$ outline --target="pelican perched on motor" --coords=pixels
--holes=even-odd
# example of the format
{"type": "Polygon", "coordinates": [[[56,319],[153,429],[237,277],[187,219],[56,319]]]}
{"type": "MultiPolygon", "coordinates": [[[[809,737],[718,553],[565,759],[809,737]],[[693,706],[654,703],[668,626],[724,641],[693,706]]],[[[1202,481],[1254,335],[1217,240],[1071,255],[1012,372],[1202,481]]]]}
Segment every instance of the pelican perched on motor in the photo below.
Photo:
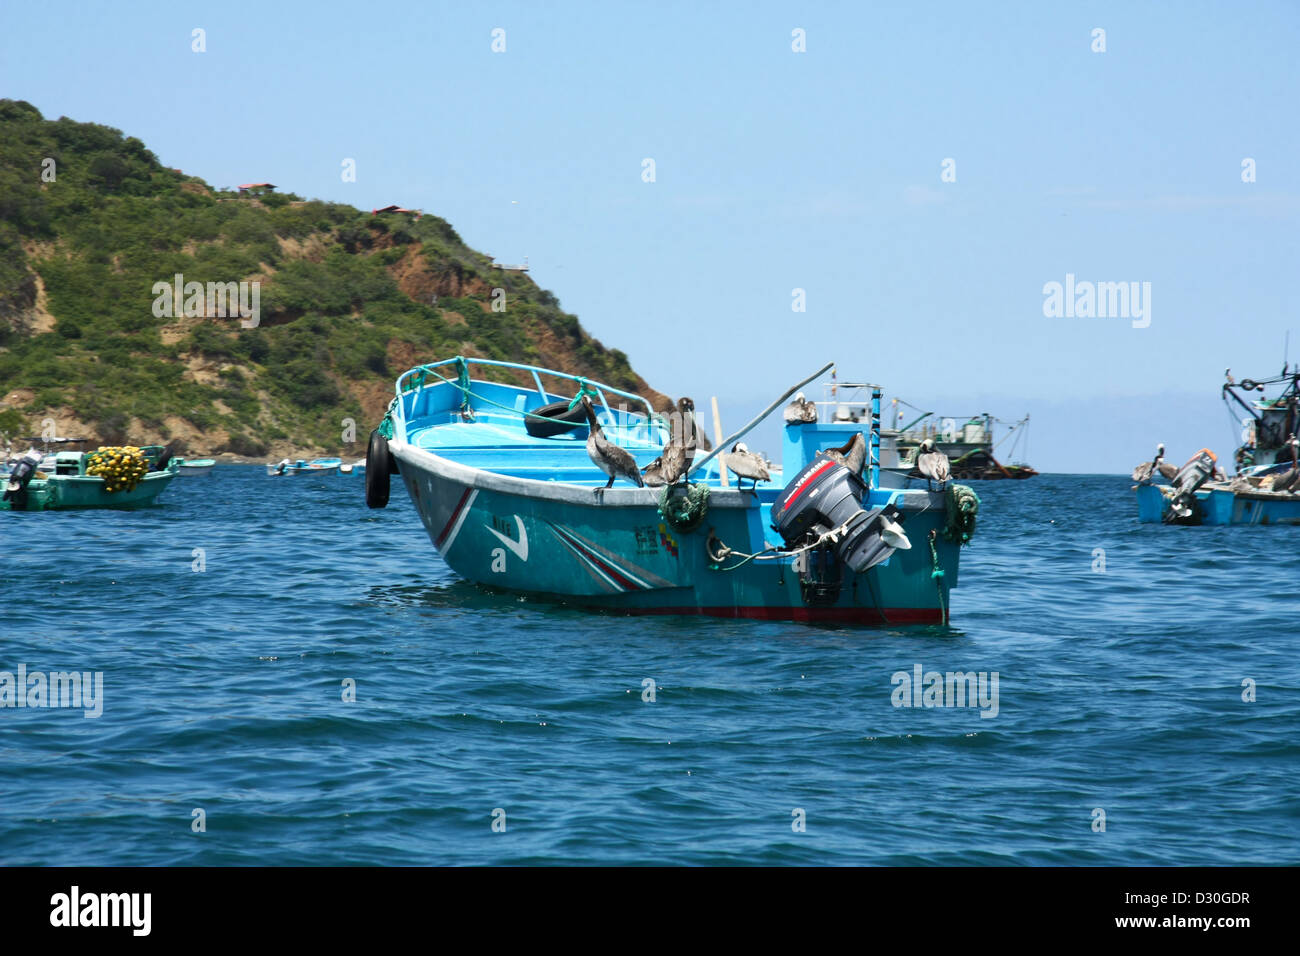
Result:
{"type": "Polygon", "coordinates": [[[1135,467],[1132,474],[1132,479],[1141,483],[1149,483],[1156,473],[1170,480],[1177,474],[1177,467],[1163,460],[1165,449],[1164,443],[1159,443],[1157,449],[1157,453],[1152,461],[1142,463],[1135,467]]]}
{"type": "Polygon", "coordinates": [[[867,449],[866,442],[861,432],[855,432],[846,444],[837,448],[830,448],[820,453],[846,466],[855,475],[860,475],[865,462],[867,449]]]}
{"type": "Polygon", "coordinates": [[[931,488],[931,482],[938,482],[941,489],[948,480],[950,475],[950,464],[947,455],[938,449],[933,439],[926,438],[918,448],[915,467],[920,474],[927,479],[927,487],[931,488]]]}
{"type": "Polygon", "coordinates": [[[813,402],[807,400],[803,392],[799,392],[794,399],[784,410],[783,416],[786,424],[794,424],[815,423],[818,417],[816,406],[813,402]]]}
{"type": "Polygon", "coordinates": [[[634,482],[639,487],[643,487],[644,483],[641,473],[632,455],[606,438],[588,396],[583,395],[582,402],[589,425],[589,433],[586,446],[591,461],[604,473],[608,475],[608,481],[604,488],[595,489],[597,495],[611,487],[616,477],[622,477],[634,482]]]}
{"type": "Polygon", "coordinates": [[[737,489],[743,491],[743,479],[750,478],[752,483],[751,490],[755,490],[757,482],[761,480],[766,482],[771,480],[770,472],[758,455],[749,451],[746,445],[742,442],[736,442],[726,456],[726,467],[738,478],[737,489]]]}

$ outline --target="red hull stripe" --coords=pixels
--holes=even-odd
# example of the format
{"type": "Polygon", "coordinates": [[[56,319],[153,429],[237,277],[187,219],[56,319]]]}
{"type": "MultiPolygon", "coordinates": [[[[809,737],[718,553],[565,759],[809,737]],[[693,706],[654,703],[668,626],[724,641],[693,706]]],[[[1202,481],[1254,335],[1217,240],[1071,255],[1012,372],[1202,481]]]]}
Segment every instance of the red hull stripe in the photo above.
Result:
{"type": "Polygon", "coordinates": [[[681,606],[679,607],[643,608],[634,607],[622,608],[601,607],[602,610],[613,610],[635,615],[698,615],[745,619],[805,622],[880,623],[898,624],[911,623],[942,623],[942,612],[936,608],[886,608],[882,613],[873,608],[848,608],[838,607],[822,608],[800,607],[743,607],[721,606],[705,607],[681,606]]]}
{"type": "Polygon", "coordinates": [[[588,548],[584,547],[569,534],[552,524],[563,541],[567,544],[609,577],[619,586],[628,591],[645,590],[643,586],[628,579],[623,572],[610,562],[595,554],[588,548]]]}
{"type": "Polygon", "coordinates": [[[604,571],[601,566],[594,562],[586,552],[557,532],[558,537],[562,544],[570,550],[595,580],[609,586],[613,593],[625,593],[627,589],[621,585],[609,574],[604,571]]]}
{"type": "Polygon", "coordinates": [[[435,542],[435,547],[441,549],[444,542],[449,534],[472,492],[472,488],[466,488],[443,529],[435,542]]]}

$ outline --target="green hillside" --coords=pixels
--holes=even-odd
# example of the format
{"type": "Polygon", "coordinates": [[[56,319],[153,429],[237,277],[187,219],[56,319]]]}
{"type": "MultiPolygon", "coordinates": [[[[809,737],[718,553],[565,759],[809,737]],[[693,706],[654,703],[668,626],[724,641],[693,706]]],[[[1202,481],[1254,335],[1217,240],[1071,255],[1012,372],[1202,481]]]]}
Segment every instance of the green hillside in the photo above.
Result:
{"type": "Polygon", "coordinates": [[[0,434],[36,434],[45,418],[54,418],[60,434],[89,433],[106,443],[175,441],[191,455],[227,452],[247,456],[349,451],[341,442],[342,419],[355,419],[360,443],[384,411],[397,374],[415,364],[460,354],[528,362],[596,378],[645,395],[661,407],[667,402],[633,372],[624,353],[603,347],[525,274],[492,268],[490,258],[467,247],[449,224],[435,215],[379,214],[277,191],[244,197],[163,166],[141,141],[98,124],[46,119],[26,102],[0,99],[0,434]],[[155,315],[155,283],[172,283],[176,273],[199,283],[259,282],[260,325],[245,329],[237,317],[197,316],[155,315]],[[505,311],[492,311],[493,289],[504,289],[505,311]]]}

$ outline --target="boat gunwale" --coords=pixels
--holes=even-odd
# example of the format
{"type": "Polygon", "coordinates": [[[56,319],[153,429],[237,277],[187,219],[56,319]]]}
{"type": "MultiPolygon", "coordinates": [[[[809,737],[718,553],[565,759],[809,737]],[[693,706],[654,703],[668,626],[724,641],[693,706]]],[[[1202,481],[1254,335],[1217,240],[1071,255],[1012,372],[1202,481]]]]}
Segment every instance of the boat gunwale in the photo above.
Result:
{"type": "MultiPolygon", "coordinates": [[[[520,496],[592,507],[658,507],[661,488],[606,488],[600,496],[593,494],[599,487],[507,475],[464,464],[404,441],[395,440],[389,443],[389,449],[401,463],[407,459],[440,477],[456,481],[473,488],[520,496]]],[[[944,493],[917,489],[875,489],[890,496],[888,501],[905,512],[920,512],[945,507],[944,493]]],[[[710,485],[709,507],[745,510],[762,507],[764,502],[748,490],[721,488],[710,485]]]]}

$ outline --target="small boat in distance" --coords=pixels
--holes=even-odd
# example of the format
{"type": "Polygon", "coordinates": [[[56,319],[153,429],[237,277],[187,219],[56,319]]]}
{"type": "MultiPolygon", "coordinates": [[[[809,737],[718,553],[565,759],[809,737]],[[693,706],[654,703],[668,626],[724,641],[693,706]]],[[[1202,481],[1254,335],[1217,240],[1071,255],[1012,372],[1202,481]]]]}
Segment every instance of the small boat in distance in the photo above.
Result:
{"type": "Polygon", "coordinates": [[[178,459],[178,470],[181,475],[205,475],[211,472],[216,463],[214,459],[178,459]]]}
{"type": "Polygon", "coordinates": [[[179,471],[177,463],[164,446],[116,446],[99,448],[96,452],[64,451],[55,453],[51,466],[44,454],[34,448],[24,455],[7,463],[0,485],[0,511],[30,511],[100,509],[132,509],[151,505],[179,471]]]}
{"type": "Polygon", "coordinates": [[[301,459],[294,461],[286,458],[277,463],[266,465],[268,476],[316,474],[337,474],[342,463],[340,458],[320,458],[309,461],[301,459]]]}
{"type": "Polygon", "coordinates": [[[354,473],[365,474],[365,459],[363,458],[354,462],[341,464],[339,469],[341,474],[350,474],[354,473]]]}
{"type": "Polygon", "coordinates": [[[1168,469],[1159,467],[1165,446],[1159,445],[1156,458],[1134,469],[1139,522],[1193,525],[1300,525],[1300,373],[1300,368],[1284,364],[1281,375],[1269,379],[1236,381],[1226,369],[1222,397],[1231,414],[1243,411],[1241,443],[1234,455],[1236,473],[1230,480],[1209,448],[1201,449],[1169,478],[1168,469]],[[1281,386],[1278,394],[1271,398],[1266,394],[1273,386],[1281,386]],[[1158,483],[1164,477],[1169,484],[1158,483]]]}
{"type": "Polygon", "coordinates": [[[721,455],[803,386],[829,371],[830,364],[785,392],[765,412],[706,454],[696,454],[681,485],[639,488],[634,480],[608,477],[589,453],[590,420],[564,414],[588,403],[606,443],[632,458],[641,470],[663,454],[672,426],[643,397],[573,375],[510,362],[458,357],[410,369],[399,377],[389,411],[369,439],[365,498],[372,509],[388,504],[390,475],[400,476],[434,546],[454,572],[473,582],[591,608],[632,614],[693,615],[841,623],[946,623],[950,589],[956,587],[960,547],[972,534],[978,501],[970,489],[950,484],[945,492],[881,488],[879,481],[879,387],[872,387],[875,426],[864,436],[870,448],[861,476],[821,451],[845,446],[862,428],[854,423],[802,421],[785,424],[782,466],[767,469],[771,478],[743,491],[722,484],[721,455]],[[531,376],[536,388],[471,377],[471,369],[531,376]],[[559,381],[572,395],[547,390],[541,377],[559,381]]]}
{"type": "MultiPolygon", "coordinates": [[[[1027,449],[1028,415],[1016,422],[1004,422],[987,413],[964,419],[938,416],[931,412],[923,412],[920,416],[896,431],[896,439],[902,466],[913,479],[919,475],[916,465],[921,445],[928,440],[933,442],[936,450],[949,458],[952,479],[963,481],[978,480],[1022,480],[1036,476],[1038,472],[1028,464],[1004,462],[995,457],[994,426],[999,423],[1008,426],[1008,431],[995,443],[999,445],[1014,436],[1007,457],[1015,455],[1022,438],[1027,449]]],[[[896,407],[895,424],[901,423],[902,417],[896,407]]],[[[894,399],[896,406],[902,400],[894,399]]]]}

